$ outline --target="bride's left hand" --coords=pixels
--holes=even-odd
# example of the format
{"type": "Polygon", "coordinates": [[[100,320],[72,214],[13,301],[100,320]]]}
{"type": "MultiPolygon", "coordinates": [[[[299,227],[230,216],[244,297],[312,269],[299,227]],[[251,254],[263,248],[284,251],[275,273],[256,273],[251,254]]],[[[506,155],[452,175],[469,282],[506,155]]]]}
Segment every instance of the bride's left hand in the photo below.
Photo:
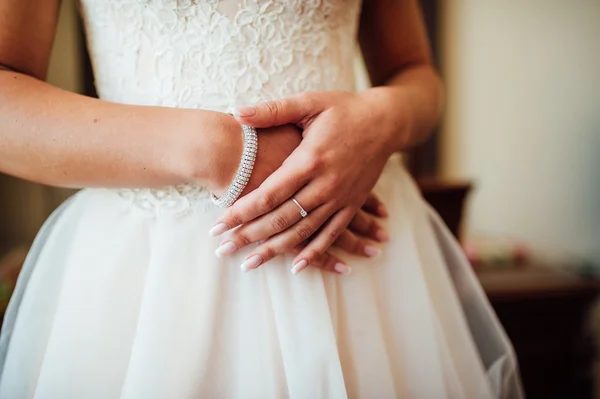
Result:
{"type": "Polygon", "coordinates": [[[345,229],[366,200],[378,179],[388,158],[396,149],[391,143],[398,142],[398,133],[406,130],[406,126],[397,126],[397,118],[390,117],[386,99],[378,92],[366,93],[335,92],[312,92],[281,100],[238,109],[237,119],[242,123],[257,127],[267,127],[293,123],[303,128],[303,140],[281,167],[262,183],[260,187],[240,199],[216,222],[217,230],[228,230],[243,224],[246,228],[236,230],[228,241],[233,241],[237,249],[258,241],[267,240],[249,253],[248,258],[259,255],[261,264],[294,248],[318,232],[292,262],[294,266],[303,261],[309,264],[327,251],[345,229]],[[302,219],[298,207],[291,201],[294,197],[309,214],[302,219]],[[252,237],[243,234],[244,231],[253,231],[252,237]]]}

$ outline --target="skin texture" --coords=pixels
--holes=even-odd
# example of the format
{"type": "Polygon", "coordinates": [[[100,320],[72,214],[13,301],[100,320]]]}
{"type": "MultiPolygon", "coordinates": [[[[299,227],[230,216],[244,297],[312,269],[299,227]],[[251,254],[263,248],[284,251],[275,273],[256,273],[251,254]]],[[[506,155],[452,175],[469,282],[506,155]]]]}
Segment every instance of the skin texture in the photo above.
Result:
{"type": "MultiPolygon", "coordinates": [[[[238,248],[252,243],[264,241],[248,255],[256,267],[296,246],[311,237],[311,241],[295,258],[294,265],[311,263],[332,245],[356,215],[378,179],[388,158],[395,152],[403,150],[422,141],[437,121],[441,111],[441,84],[431,64],[430,52],[420,11],[416,0],[378,0],[364,2],[360,26],[360,39],[369,73],[375,87],[362,93],[334,92],[313,92],[237,110],[237,118],[243,123],[258,127],[275,126],[292,123],[303,129],[303,141],[282,166],[254,191],[238,201],[215,223],[230,228],[241,226],[223,244],[238,248]],[[292,197],[296,198],[309,214],[306,218],[299,219],[292,197]]],[[[344,274],[349,269],[342,265],[337,271],[344,274]]]]}
{"type": "MultiPolygon", "coordinates": [[[[225,191],[236,171],[242,150],[241,128],[238,121],[226,114],[206,111],[116,104],[71,93],[54,87],[44,82],[46,75],[58,17],[59,0],[0,0],[0,172],[48,185],[79,188],[92,187],[157,187],[194,181],[203,184],[218,195],[225,191]]],[[[287,123],[281,126],[259,129],[260,149],[252,178],[244,193],[249,193],[280,167],[301,141],[300,129],[287,123]]],[[[374,232],[380,230],[373,215],[384,216],[383,205],[367,206],[353,233],[346,229],[338,243],[342,249],[365,256],[366,238],[378,239],[374,232]]],[[[341,260],[324,252],[312,265],[332,270],[341,260]]],[[[297,252],[306,244],[300,243],[288,249],[297,252]]]]}

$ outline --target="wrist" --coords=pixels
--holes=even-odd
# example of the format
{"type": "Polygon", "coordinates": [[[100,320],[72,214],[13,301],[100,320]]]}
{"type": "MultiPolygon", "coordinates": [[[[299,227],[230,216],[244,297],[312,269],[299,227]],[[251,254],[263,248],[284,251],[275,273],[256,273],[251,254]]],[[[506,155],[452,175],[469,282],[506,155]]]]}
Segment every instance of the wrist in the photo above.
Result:
{"type": "Polygon", "coordinates": [[[406,94],[399,87],[380,86],[367,90],[361,94],[367,103],[381,139],[384,150],[389,152],[388,156],[403,150],[410,146],[410,140],[413,123],[411,119],[413,115],[409,101],[406,94]]]}
{"type": "Polygon", "coordinates": [[[234,179],[242,158],[244,143],[242,127],[232,116],[223,113],[217,117],[215,128],[208,139],[209,145],[206,152],[206,169],[207,173],[204,178],[204,185],[212,192],[219,197],[225,192],[234,179]]]}
{"type": "Polygon", "coordinates": [[[184,182],[195,182],[203,185],[213,192],[218,195],[225,191],[234,178],[241,159],[243,148],[243,139],[241,126],[234,118],[225,113],[204,111],[194,111],[190,118],[185,123],[184,140],[180,140],[176,154],[180,154],[179,159],[175,159],[176,166],[184,182]]]}

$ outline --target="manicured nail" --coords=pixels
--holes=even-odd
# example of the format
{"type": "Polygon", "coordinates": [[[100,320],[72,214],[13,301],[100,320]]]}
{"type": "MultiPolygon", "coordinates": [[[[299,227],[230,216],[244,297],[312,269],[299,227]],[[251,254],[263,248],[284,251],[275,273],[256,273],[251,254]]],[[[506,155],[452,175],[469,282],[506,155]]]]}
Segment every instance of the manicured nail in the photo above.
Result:
{"type": "Polygon", "coordinates": [[[388,217],[389,215],[389,214],[386,207],[383,205],[379,205],[377,209],[377,212],[380,217],[388,217]]]}
{"type": "Polygon", "coordinates": [[[375,235],[377,240],[378,241],[384,243],[382,242],[387,242],[391,239],[390,238],[388,234],[385,230],[381,229],[377,231],[375,235]]]}
{"type": "Polygon", "coordinates": [[[218,236],[229,230],[229,226],[227,224],[223,223],[218,223],[220,224],[215,225],[209,232],[210,235],[214,237],[218,236]]]}
{"type": "Polygon", "coordinates": [[[252,270],[256,268],[261,264],[263,263],[263,258],[259,255],[254,255],[242,262],[241,267],[242,271],[246,272],[252,270]]]}
{"type": "Polygon", "coordinates": [[[237,250],[237,246],[234,242],[230,241],[227,241],[229,242],[224,243],[216,249],[215,253],[217,257],[220,257],[231,254],[237,250]]]}
{"type": "Polygon", "coordinates": [[[256,108],[251,106],[242,106],[234,109],[233,112],[234,116],[239,117],[247,117],[254,116],[256,113],[256,108]]]}
{"type": "Polygon", "coordinates": [[[364,247],[364,253],[369,257],[375,257],[379,255],[381,251],[380,250],[379,248],[369,245],[368,245],[364,247]]]}
{"type": "Polygon", "coordinates": [[[334,266],[334,270],[343,275],[348,275],[351,271],[351,269],[346,265],[342,263],[336,263],[334,266]]]}
{"type": "Polygon", "coordinates": [[[296,275],[301,272],[304,268],[308,266],[308,261],[304,259],[302,259],[294,264],[291,270],[292,274],[296,275]]]}

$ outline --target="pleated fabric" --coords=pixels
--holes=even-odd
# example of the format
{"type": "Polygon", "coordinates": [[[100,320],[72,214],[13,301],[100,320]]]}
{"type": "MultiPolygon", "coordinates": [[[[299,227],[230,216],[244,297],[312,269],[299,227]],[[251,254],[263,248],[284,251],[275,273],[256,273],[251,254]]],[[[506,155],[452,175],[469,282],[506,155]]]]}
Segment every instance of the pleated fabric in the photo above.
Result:
{"type": "Polygon", "coordinates": [[[353,269],[349,276],[338,276],[310,268],[295,277],[290,271],[292,257],[280,257],[247,274],[238,268],[251,247],[223,260],[213,254],[220,241],[207,233],[222,210],[207,204],[177,213],[148,212],[131,205],[113,190],[87,188],[71,198],[48,219],[30,251],[5,318],[0,343],[0,398],[64,399],[69,398],[161,398],[282,398],[305,399],[330,398],[522,398],[514,352],[461,250],[438,216],[424,202],[407,172],[394,157],[389,162],[375,190],[389,209],[390,217],[382,221],[391,238],[378,258],[366,259],[339,253],[353,269]]]}

